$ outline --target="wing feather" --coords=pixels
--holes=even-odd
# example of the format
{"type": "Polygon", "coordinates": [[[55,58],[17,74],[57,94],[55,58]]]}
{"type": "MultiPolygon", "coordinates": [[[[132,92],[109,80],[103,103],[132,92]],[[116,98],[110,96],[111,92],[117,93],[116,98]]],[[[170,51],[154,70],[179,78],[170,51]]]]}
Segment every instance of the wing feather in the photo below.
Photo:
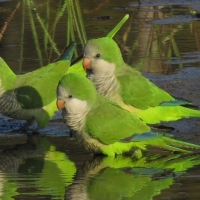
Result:
{"type": "Polygon", "coordinates": [[[107,101],[106,102],[101,104],[88,114],[86,122],[86,131],[94,137],[99,139],[102,142],[106,144],[112,144],[112,143],[120,141],[120,140],[131,136],[135,134],[140,134],[146,132],[148,132],[150,129],[145,123],[135,116],[133,115],[129,112],[123,109],[113,102],[107,101]]]}
{"type": "Polygon", "coordinates": [[[146,109],[150,107],[158,106],[159,105],[163,102],[172,101],[174,101],[174,98],[169,94],[163,90],[159,88],[151,82],[138,71],[132,68],[125,66],[122,72],[118,73],[117,78],[119,82],[122,89],[121,89],[120,93],[125,103],[131,105],[140,109],[146,109]]]}
{"type": "Polygon", "coordinates": [[[71,62],[67,61],[60,61],[58,62],[49,64],[48,66],[44,67],[32,72],[26,74],[20,75],[18,75],[17,80],[15,91],[17,100],[21,105],[24,109],[35,108],[40,108],[50,103],[54,100],[56,99],[56,89],[59,81],[66,72],[71,62]]]}

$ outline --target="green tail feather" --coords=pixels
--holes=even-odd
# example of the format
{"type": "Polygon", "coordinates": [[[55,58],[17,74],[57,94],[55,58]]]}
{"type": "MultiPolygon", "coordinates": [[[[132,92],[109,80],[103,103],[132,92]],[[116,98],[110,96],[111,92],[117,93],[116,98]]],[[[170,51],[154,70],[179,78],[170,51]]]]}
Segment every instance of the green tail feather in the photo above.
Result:
{"type": "Polygon", "coordinates": [[[113,144],[108,145],[104,145],[101,149],[101,152],[106,155],[113,157],[117,154],[122,154],[126,152],[128,152],[135,149],[136,150],[141,149],[139,150],[145,151],[149,148],[147,147],[156,147],[162,149],[164,149],[170,151],[184,153],[192,153],[196,150],[200,150],[200,146],[193,144],[188,143],[181,141],[176,140],[165,137],[160,137],[155,139],[149,140],[140,141],[124,142],[117,142],[113,144]]]}
{"type": "MultiPolygon", "coordinates": [[[[160,106],[180,106],[178,105],[183,106],[193,106],[193,103],[190,101],[184,99],[173,97],[176,99],[174,101],[170,101],[161,103],[160,106]]],[[[195,105],[194,107],[196,107],[195,105]]]]}
{"type": "Polygon", "coordinates": [[[135,148],[136,146],[135,144],[137,144],[139,149],[143,150],[145,148],[141,149],[139,144],[142,144],[146,146],[151,145],[149,146],[157,147],[168,150],[173,151],[175,151],[185,153],[190,153],[195,149],[200,150],[200,146],[198,145],[189,143],[182,141],[177,140],[170,138],[172,136],[167,134],[160,132],[149,131],[151,132],[141,134],[134,136],[133,134],[132,141],[135,143],[134,146],[135,148]]]}
{"type": "Polygon", "coordinates": [[[188,143],[186,142],[173,139],[166,137],[161,134],[157,133],[150,132],[148,133],[144,133],[145,137],[140,137],[134,136],[132,137],[132,141],[127,142],[127,140],[125,141],[121,140],[120,142],[116,142],[113,144],[108,145],[104,145],[101,149],[102,153],[109,156],[115,156],[115,154],[122,154],[126,152],[128,152],[135,149],[136,150],[140,150],[144,151],[148,150],[148,147],[154,147],[170,151],[184,153],[191,153],[200,151],[200,146],[195,144],[188,143]],[[146,137],[150,134],[150,138],[146,137]]]}
{"type": "Polygon", "coordinates": [[[67,60],[71,61],[73,54],[74,51],[72,50],[75,48],[76,44],[76,42],[72,42],[66,47],[65,48],[62,53],[58,58],[53,61],[54,62],[55,62],[63,60],[67,60]]]}
{"type": "Polygon", "coordinates": [[[165,137],[163,138],[164,140],[167,144],[174,145],[174,146],[184,148],[195,149],[199,150],[198,149],[200,150],[200,146],[195,144],[189,143],[182,141],[169,138],[165,137]]]}
{"type": "Polygon", "coordinates": [[[144,121],[148,124],[156,124],[162,122],[164,122],[175,121],[183,118],[198,117],[196,118],[200,117],[200,110],[196,110],[188,108],[181,106],[158,106],[156,107],[152,107],[145,110],[137,110],[135,114],[144,121]]]}
{"type": "Polygon", "coordinates": [[[165,137],[161,137],[163,138],[159,138],[152,140],[148,141],[144,141],[145,144],[148,145],[161,148],[164,149],[172,151],[175,151],[185,153],[190,153],[195,150],[200,150],[200,146],[198,145],[185,142],[165,137]]]}

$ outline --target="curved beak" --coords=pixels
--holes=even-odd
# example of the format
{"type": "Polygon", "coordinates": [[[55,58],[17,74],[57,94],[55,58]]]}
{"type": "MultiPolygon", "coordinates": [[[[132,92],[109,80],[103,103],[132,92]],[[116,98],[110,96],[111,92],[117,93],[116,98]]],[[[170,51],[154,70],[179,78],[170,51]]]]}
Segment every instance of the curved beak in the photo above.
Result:
{"type": "Polygon", "coordinates": [[[87,70],[91,70],[92,69],[91,60],[89,58],[85,57],[84,59],[83,57],[83,61],[82,64],[85,71],[87,70]]]}
{"type": "Polygon", "coordinates": [[[63,100],[57,99],[57,100],[56,104],[58,109],[61,110],[65,107],[65,101],[63,100]]]}

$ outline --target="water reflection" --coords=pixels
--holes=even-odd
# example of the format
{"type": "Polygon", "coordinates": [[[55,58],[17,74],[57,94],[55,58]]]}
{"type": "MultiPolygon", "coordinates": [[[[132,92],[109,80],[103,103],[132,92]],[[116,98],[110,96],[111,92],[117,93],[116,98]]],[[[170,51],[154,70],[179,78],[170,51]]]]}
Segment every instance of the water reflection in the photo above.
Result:
{"type": "MultiPolygon", "coordinates": [[[[140,70],[148,72],[161,73],[168,74],[179,70],[183,67],[188,66],[188,62],[184,62],[184,59],[181,54],[184,53],[191,54],[195,51],[199,51],[199,40],[198,42],[199,35],[197,29],[199,25],[198,21],[199,19],[198,11],[196,11],[194,7],[199,5],[199,1],[191,1],[190,3],[187,1],[167,1],[163,0],[159,1],[147,1],[143,0],[136,3],[130,3],[129,6],[135,9],[139,6],[140,8],[136,17],[132,23],[131,29],[126,40],[127,43],[131,43],[133,44],[127,55],[128,61],[134,65],[140,70]],[[135,35],[134,44],[131,41],[131,33],[135,35]],[[176,63],[172,62],[170,63],[171,59],[180,61],[176,63]],[[139,56],[137,60],[134,59],[135,56],[139,56]],[[162,62],[167,61],[169,62],[162,62]]],[[[199,66],[199,59],[195,63],[193,62],[192,66],[199,66]]]]}
{"type": "Polygon", "coordinates": [[[76,58],[82,51],[83,46],[87,39],[95,38],[105,36],[122,17],[126,14],[130,14],[130,19],[122,28],[120,32],[115,37],[122,50],[123,55],[127,63],[142,71],[169,74],[181,69],[182,67],[199,66],[199,58],[193,59],[191,63],[183,57],[186,53],[191,59],[193,56],[193,52],[199,52],[200,48],[199,43],[199,34],[198,30],[199,26],[199,1],[167,1],[163,0],[159,1],[148,1],[146,0],[136,1],[124,0],[123,4],[118,1],[104,1],[100,3],[96,3],[92,1],[66,1],[66,0],[58,2],[52,0],[38,1],[22,0],[24,1],[11,0],[13,1],[0,1],[0,12],[1,16],[0,23],[0,35],[1,39],[0,54],[16,73],[22,73],[31,71],[52,61],[59,55],[64,47],[69,44],[72,40],[76,40],[78,46],[75,54],[76,58]]]}
{"type": "MultiPolygon", "coordinates": [[[[38,1],[23,0],[19,2],[15,0],[11,2],[0,2],[0,6],[8,9],[5,14],[6,18],[1,18],[0,23],[0,40],[3,45],[3,51],[1,52],[1,56],[6,59],[9,65],[13,66],[14,73],[22,73],[33,70],[37,68],[45,65],[60,55],[62,50],[66,46],[72,41],[76,40],[77,43],[83,47],[83,45],[87,39],[80,8],[79,1],[62,1],[58,2],[47,0],[42,2],[38,1]],[[14,31],[14,35],[10,34],[14,31]]],[[[76,50],[74,55],[78,56],[77,50],[76,50]]]]}
{"type": "Polygon", "coordinates": [[[66,154],[60,151],[56,151],[55,146],[51,145],[45,137],[29,137],[27,143],[23,145],[19,145],[14,148],[7,150],[3,151],[0,156],[1,161],[0,165],[1,183],[1,199],[12,199],[13,195],[15,199],[28,199],[30,196],[32,200],[37,198],[58,199],[62,199],[64,195],[66,187],[72,183],[76,168],[73,162],[69,160],[66,154]]]}
{"type": "Polygon", "coordinates": [[[76,177],[74,182],[67,190],[66,197],[65,199],[97,200],[130,199],[138,199],[149,200],[154,198],[152,197],[159,195],[163,189],[167,189],[173,185],[175,179],[185,173],[185,171],[196,165],[200,163],[199,156],[180,157],[179,155],[175,155],[160,157],[155,155],[152,157],[145,157],[141,159],[137,160],[125,157],[121,157],[113,158],[108,157],[100,159],[93,160],[93,161],[84,165],[84,168],[78,169],[76,177]]]}
{"type": "Polygon", "coordinates": [[[88,153],[84,152],[78,144],[69,140],[69,138],[60,138],[36,136],[29,136],[26,143],[7,149],[2,150],[0,157],[0,178],[1,182],[0,187],[0,198],[5,200],[14,199],[66,199],[95,200],[102,199],[107,200],[112,199],[138,199],[149,200],[158,195],[162,194],[162,190],[172,187],[175,182],[186,174],[187,170],[191,169],[196,165],[200,165],[200,155],[181,155],[177,154],[167,155],[149,155],[138,160],[128,157],[119,156],[115,158],[109,157],[94,156],[88,153]],[[64,140],[65,146],[60,145],[64,140]],[[74,148],[78,151],[74,155],[74,148]],[[61,150],[56,150],[60,148],[61,150]]]}

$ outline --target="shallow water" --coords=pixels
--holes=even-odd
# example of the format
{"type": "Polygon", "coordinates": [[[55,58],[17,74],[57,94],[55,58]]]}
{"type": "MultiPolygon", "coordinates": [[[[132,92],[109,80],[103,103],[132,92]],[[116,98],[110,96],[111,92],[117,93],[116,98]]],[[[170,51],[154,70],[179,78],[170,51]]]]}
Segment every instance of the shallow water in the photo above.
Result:
{"type": "MultiPolygon", "coordinates": [[[[198,199],[198,185],[200,181],[199,167],[200,161],[200,155],[189,155],[187,156],[175,154],[166,154],[160,155],[155,152],[151,155],[145,156],[139,160],[129,157],[119,156],[115,158],[109,157],[95,156],[89,152],[85,152],[79,144],[65,136],[57,137],[56,136],[33,136],[23,137],[24,143],[18,144],[15,147],[9,146],[1,152],[0,157],[1,161],[0,166],[0,180],[1,178],[0,191],[1,199],[81,199],[85,200],[112,199],[143,199],[147,200],[152,199],[187,199],[192,197],[192,199],[198,199]]],[[[23,136],[18,136],[17,142],[23,136]]]]}
{"type": "Polygon", "coordinates": [[[81,53],[84,43],[88,39],[106,36],[109,31],[123,18],[125,14],[129,14],[130,18],[115,37],[122,51],[125,61],[143,71],[150,72],[167,74],[168,73],[173,73],[184,67],[199,67],[199,15],[199,5],[198,1],[178,1],[180,0],[172,1],[170,5],[167,1],[142,1],[138,4],[139,1],[126,1],[120,2],[112,0],[98,1],[78,1],[73,16],[80,28],[73,27],[72,32],[67,32],[67,27],[72,27],[67,20],[67,15],[66,10],[69,14],[73,9],[64,2],[60,3],[48,0],[40,2],[35,0],[32,5],[29,1],[21,1],[13,0],[11,1],[0,1],[0,11],[1,15],[0,24],[1,31],[0,32],[1,40],[0,51],[1,55],[12,69],[17,73],[23,73],[34,69],[53,61],[64,48],[71,40],[76,39],[77,45],[77,50],[76,55],[81,53]]]}
{"type": "MultiPolygon", "coordinates": [[[[199,28],[199,18],[200,4],[198,0],[148,1],[143,0],[139,1],[119,1],[113,0],[95,1],[89,0],[75,1],[74,7],[67,1],[55,1],[51,0],[39,1],[18,0],[0,1],[0,55],[12,69],[17,74],[25,73],[36,69],[55,60],[69,42],[75,39],[77,43],[77,47],[74,58],[78,56],[82,51],[84,44],[87,39],[106,36],[109,32],[127,13],[131,16],[114,38],[120,46],[125,61],[135,67],[161,86],[175,95],[192,100],[199,106],[199,65],[200,61],[199,28]],[[70,26],[69,14],[74,26],[70,26]]],[[[106,158],[99,156],[95,157],[91,152],[86,152],[82,147],[69,137],[69,132],[63,123],[59,113],[45,129],[40,130],[40,135],[29,135],[17,134],[15,130],[19,128],[24,122],[10,119],[0,115],[0,199],[60,199],[105,200],[122,199],[127,200],[174,199],[199,199],[200,170],[199,155],[182,156],[167,154],[160,156],[155,152],[155,156],[150,155],[139,160],[128,157],[106,158]]],[[[200,133],[199,120],[191,121],[185,120],[181,125],[180,131],[186,135],[183,139],[200,144],[199,139],[195,137],[200,133]]],[[[176,124],[171,124],[177,128],[176,124]]]]}

